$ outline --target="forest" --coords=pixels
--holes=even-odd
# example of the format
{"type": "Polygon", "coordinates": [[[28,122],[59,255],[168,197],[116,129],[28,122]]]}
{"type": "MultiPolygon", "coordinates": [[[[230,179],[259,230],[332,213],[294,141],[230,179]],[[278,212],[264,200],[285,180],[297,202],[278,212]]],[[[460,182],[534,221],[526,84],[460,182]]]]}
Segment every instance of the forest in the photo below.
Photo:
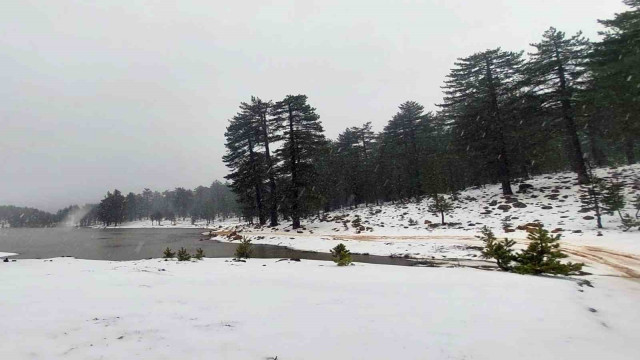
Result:
{"type": "Polygon", "coordinates": [[[266,101],[254,96],[247,102],[241,102],[238,112],[230,121],[225,134],[227,151],[223,159],[230,170],[228,177],[245,219],[274,227],[281,220],[291,221],[293,229],[300,227],[300,218],[341,207],[392,201],[405,201],[426,196],[439,200],[448,194],[454,199],[459,189],[491,183],[500,183],[503,196],[513,194],[512,181],[539,174],[568,170],[574,170],[578,184],[586,185],[591,182],[591,169],[599,166],[636,163],[640,132],[640,0],[625,0],[630,9],[607,20],[598,20],[604,28],[599,42],[591,42],[580,33],[569,35],[552,27],[525,51],[514,51],[496,48],[458,58],[443,84],[443,100],[435,112],[426,112],[424,106],[414,101],[403,102],[381,132],[375,134],[370,122],[347,128],[334,141],[325,137],[320,117],[306,95],[290,95],[279,101],[266,101]]]}

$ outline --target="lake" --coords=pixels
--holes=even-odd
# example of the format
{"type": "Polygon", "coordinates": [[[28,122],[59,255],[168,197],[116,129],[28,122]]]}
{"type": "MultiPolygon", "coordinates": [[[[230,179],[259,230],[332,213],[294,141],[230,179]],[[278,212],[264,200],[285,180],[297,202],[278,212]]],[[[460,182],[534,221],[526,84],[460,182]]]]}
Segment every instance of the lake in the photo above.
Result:
{"type": "MultiPolygon", "coordinates": [[[[208,236],[200,235],[205,230],[197,229],[101,229],[79,228],[0,228],[0,252],[8,252],[20,254],[11,258],[30,259],[70,256],[81,259],[126,261],[162,257],[163,252],[168,246],[175,251],[183,247],[193,254],[197,248],[202,248],[207,257],[233,257],[237,245],[208,240],[208,236]]],[[[253,258],[296,258],[314,260],[331,260],[330,254],[295,250],[279,246],[254,244],[253,249],[253,258]]],[[[353,254],[353,261],[379,264],[400,265],[412,265],[416,263],[406,259],[353,254]]]]}

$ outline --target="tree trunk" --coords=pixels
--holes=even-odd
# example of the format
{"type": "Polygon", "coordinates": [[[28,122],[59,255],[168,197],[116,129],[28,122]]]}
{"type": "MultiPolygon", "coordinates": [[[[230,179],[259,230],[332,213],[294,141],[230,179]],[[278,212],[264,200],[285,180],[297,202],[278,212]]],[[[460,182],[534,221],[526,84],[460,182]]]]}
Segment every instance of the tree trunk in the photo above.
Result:
{"type": "Polygon", "coordinates": [[[503,195],[513,195],[513,193],[510,182],[509,164],[507,154],[506,144],[503,131],[502,120],[499,109],[496,89],[493,80],[493,74],[491,68],[491,62],[489,58],[485,56],[486,75],[488,82],[489,92],[491,99],[491,106],[499,142],[498,167],[498,176],[501,183],[503,195]]]}
{"type": "MultiPolygon", "coordinates": [[[[262,193],[260,181],[259,176],[255,183],[255,195],[256,205],[258,213],[259,225],[265,225],[266,221],[263,208],[262,193]]],[[[253,149],[253,144],[249,138],[248,144],[250,157],[252,163],[252,167],[255,175],[257,176],[258,172],[255,162],[255,157],[253,149]]]]}
{"type": "Polygon", "coordinates": [[[635,161],[634,144],[634,139],[631,137],[626,137],[623,145],[624,147],[625,157],[626,155],[628,165],[630,165],[635,164],[636,160],[635,161]]]}
{"type": "Polygon", "coordinates": [[[277,191],[274,173],[273,164],[270,152],[270,146],[268,134],[267,109],[266,107],[263,112],[261,109],[261,114],[262,130],[264,139],[265,149],[265,156],[267,164],[268,169],[267,170],[269,179],[270,197],[269,201],[270,211],[270,226],[273,227],[278,225],[277,196],[277,191]]]}
{"type": "Polygon", "coordinates": [[[293,120],[293,115],[290,104],[288,108],[289,114],[289,129],[290,151],[290,155],[292,183],[292,187],[291,202],[292,200],[291,208],[292,228],[296,229],[300,227],[299,204],[299,186],[297,176],[297,162],[295,138],[293,120]]]}

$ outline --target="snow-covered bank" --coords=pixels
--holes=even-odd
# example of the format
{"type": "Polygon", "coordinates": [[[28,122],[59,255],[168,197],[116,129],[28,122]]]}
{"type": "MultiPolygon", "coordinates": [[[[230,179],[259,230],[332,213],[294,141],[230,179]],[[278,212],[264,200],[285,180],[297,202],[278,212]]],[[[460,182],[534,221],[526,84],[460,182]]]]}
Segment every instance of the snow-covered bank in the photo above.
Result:
{"type": "MultiPolygon", "coordinates": [[[[286,246],[294,249],[326,252],[342,241],[353,252],[385,256],[400,256],[431,259],[474,259],[480,256],[480,247],[484,244],[475,237],[483,226],[488,226],[500,237],[507,237],[517,240],[520,248],[526,246],[527,224],[542,223],[546,229],[562,235],[562,245],[573,260],[588,263],[590,272],[640,277],[640,232],[636,229],[625,232],[620,229],[620,220],[617,215],[603,215],[604,229],[597,229],[592,213],[581,210],[580,189],[574,173],[565,172],[538,176],[526,181],[526,190],[511,196],[502,196],[500,186],[496,184],[464,190],[460,193],[454,210],[444,218],[449,224],[445,226],[439,226],[439,216],[429,213],[428,208],[429,200],[345,209],[328,213],[322,218],[303,219],[303,229],[292,230],[288,221],[275,228],[259,227],[237,224],[227,228],[213,239],[221,241],[233,241],[223,235],[236,230],[240,235],[250,237],[254,243],[286,246]]],[[[622,183],[627,201],[627,212],[634,215],[636,211],[629,202],[640,190],[640,165],[598,169],[596,174],[604,179],[622,183]]],[[[521,184],[514,184],[515,191],[519,188],[521,184]]]]}
{"type": "Polygon", "coordinates": [[[612,278],[592,281],[595,287],[580,286],[574,281],[468,269],[418,268],[358,264],[344,268],[318,261],[286,262],[253,259],[245,263],[235,263],[222,259],[208,259],[195,263],[166,262],[158,259],[132,262],[110,262],[58,258],[50,260],[21,260],[15,263],[0,264],[0,339],[0,357],[8,359],[176,359],[292,359],[541,359],[636,359],[639,350],[640,312],[636,309],[640,296],[640,283],[612,278]]]}
{"type": "Polygon", "coordinates": [[[5,252],[0,252],[0,258],[4,258],[12,256],[16,256],[18,254],[5,252]]]}

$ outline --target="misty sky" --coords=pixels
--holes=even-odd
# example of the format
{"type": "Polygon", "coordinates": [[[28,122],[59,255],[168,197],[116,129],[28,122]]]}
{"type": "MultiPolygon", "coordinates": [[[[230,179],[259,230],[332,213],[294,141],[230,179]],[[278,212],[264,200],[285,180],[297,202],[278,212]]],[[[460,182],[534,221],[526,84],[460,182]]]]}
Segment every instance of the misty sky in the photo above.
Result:
{"type": "Polygon", "coordinates": [[[98,202],[108,189],[139,192],[145,187],[160,190],[209,184],[228,173],[221,160],[224,150],[224,129],[241,101],[247,101],[251,95],[278,100],[289,94],[308,94],[311,105],[317,108],[329,137],[335,138],[342,129],[370,121],[379,132],[403,101],[414,99],[433,111],[442,98],[440,86],[456,58],[499,46],[507,50],[528,50],[527,44],[539,40],[543,31],[552,25],[570,34],[582,29],[587,37],[595,39],[600,28],[596,21],[624,10],[620,0],[436,0],[414,1],[386,0],[256,1],[166,0],[148,1],[126,0],[79,1],[63,0],[2,0],[0,10],[0,203],[55,210],[72,203],[98,202]]]}

